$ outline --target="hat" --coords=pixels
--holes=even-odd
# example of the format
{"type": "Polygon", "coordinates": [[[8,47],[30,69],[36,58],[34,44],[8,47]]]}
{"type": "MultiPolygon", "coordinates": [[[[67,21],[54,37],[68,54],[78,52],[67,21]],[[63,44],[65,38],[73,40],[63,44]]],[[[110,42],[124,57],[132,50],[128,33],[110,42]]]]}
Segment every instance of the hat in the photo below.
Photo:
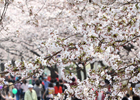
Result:
{"type": "Polygon", "coordinates": [[[33,88],[33,86],[34,85],[30,84],[29,83],[28,88],[33,88]]]}
{"type": "Polygon", "coordinates": [[[47,77],[44,77],[44,79],[47,79],[47,77]]]}
{"type": "Polygon", "coordinates": [[[3,83],[6,85],[8,85],[8,82],[6,81],[3,83]]]}

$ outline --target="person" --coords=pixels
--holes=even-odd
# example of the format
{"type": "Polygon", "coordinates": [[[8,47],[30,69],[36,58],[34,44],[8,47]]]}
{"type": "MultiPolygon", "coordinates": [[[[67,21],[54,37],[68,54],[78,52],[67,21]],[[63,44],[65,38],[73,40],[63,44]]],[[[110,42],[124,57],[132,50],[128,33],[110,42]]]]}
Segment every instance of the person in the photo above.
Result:
{"type": "Polygon", "coordinates": [[[23,89],[22,94],[22,96],[23,100],[24,100],[24,97],[25,93],[28,89],[28,84],[26,80],[23,80],[23,84],[21,86],[22,91],[23,89]]]}
{"type": "Polygon", "coordinates": [[[14,78],[16,77],[12,77],[12,83],[14,84],[15,83],[15,79],[14,78]]]}
{"type": "Polygon", "coordinates": [[[76,80],[74,77],[70,80],[72,80],[72,83],[70,83],[70,86],[76,86],[77,85],[76,80]]]}
{"type": "Polygon", "coordinates": [[[24,100],[37,100],[37,94],[36,93],[34,89],[33,91],[33,86],[34,85],[30,84],[28,85],[28,89],[25,93],[24,100]]]}
{"type": "Polygon", "coordinates": [[[133,100],[140,100],[140,97],[137,95],[133,95],[133,100]]]}
{"type": "Polygon", "coordinates": [[[6,85],[5,83],[2,89],[1,94],[2,100],[5,100],[5,98],[9,92],[9,87],[7,82],[6,85]],[[3,99],[3,97],[4,97],[4,98],[3,99]]]}
{"type": "Polygon", "coordinates": [[[11,95],[12,94],[12,90],[14,87],[14,86],[11,80],[8,81],[9,85],[8,83],[9,87],[9,91],[11,95]]]}
{"type": "Polygon", "coordinates": [[[36,84],[34,85],[34,89],[36,92],[38,100],[41,100],[42,94],[41,96],[43,89],[42,85],[41,85],[39,80],[36,80],[36,84]]]}
{"type": "Polygon", "coordinates": [[[127,97],[123,97],[122,100],[128,100],[128,98],[127,97]]]}
{"type": "Polygon", "coordinates": [[[12,97],[10,92],[8,92],[8,95],[5,95],[1,94],[2,98],[6,100],[16,100],[16,99],[12,97]]]}
{"type": "Polygon", "coordinates": [[[127,100],[131,100],[131,98],[129,94],[127,92],[126,97],[129,99],[127,100]]]}
{"type": "Polygon", "coordinates": [[[4,91],[7,95],[9,90],[9,85],[8,84],[10,83],[6,82],[5,83],[3,87],[3,93],[4,91]]]}
{"type": "Polygon", "coordinates": [[[32,84],[32,77],[30,77],[29,80],[29,84],[32,84]]]}
{"type": "Polygon", "coordinates": [[[15,81],[19,80],[19,77],[17,75],[15,78],[15,81]]]}
{"type": "MultiPolygon", "coordinates": [[[[40,84],[42,88],[41,94],[43,94],[45,91],[45,87],[42,83],[43,78],[40,79],[42,80],[39,79],[40,84]]],[[[42,95],[41,100],[43,100],[43,96],[42,95]]]]}
{"type": "Polygon", "coordinates": [[[47,86],[51,83],[47,80],[47,77],[45,77],[43,82],[41,83],[45,86],[45,90],[49,87],[47,86]]]}
{"type": "Polygon", "coordinates": [[[59,82],[56,82],[56,86],[54,87],[55,91],[55,95],[59,94],[57,93],[62,93],[62,88],[59,84],[59,82]]]}
{"type": "Polygon", "coordinates": [[[17,79],[17,83],[15,85],[16,90],[17,88],[16,99],[16,100],[20,100],[21,90],[21,84],[19,80],[20,79],[17,79]]]}
{"type": "Polygon", "coordinates": [[[34,86],[36,82],[37,78],[36,80],[36,76],[33,76],[32,81],[32,85],[34,86]]]}
{"type": "Polygon", "coordinates": [[[48,89],[47,88],[43,95],[44,100],[49,100],[53,99],[53,95],[55,94],[55,89],[54,91],[53,83],[50,83],[48,89]],[[48,93],[47,94],[47,92],[48,92],[48,93]]]}
{"type": "Polygon", "coordinates": [[[62,87],[62,91],[64,94],[64,92],[67,88],[67,86],[62,83],[64,82],[60,79],[59,81],[60,85],[62,87]]]}

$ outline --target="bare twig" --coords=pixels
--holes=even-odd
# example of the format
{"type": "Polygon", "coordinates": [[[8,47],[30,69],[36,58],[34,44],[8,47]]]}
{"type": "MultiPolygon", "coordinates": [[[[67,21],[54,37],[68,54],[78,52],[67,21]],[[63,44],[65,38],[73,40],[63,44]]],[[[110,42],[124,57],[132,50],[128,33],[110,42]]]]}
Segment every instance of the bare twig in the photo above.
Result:
{"type": "Polygon", "coordinates": [[[4,8],[0,18],[0,24],[2,24],[2,21],[5,16],[7,9],[9,5],[9,0],[5,0],[4,8]]]}

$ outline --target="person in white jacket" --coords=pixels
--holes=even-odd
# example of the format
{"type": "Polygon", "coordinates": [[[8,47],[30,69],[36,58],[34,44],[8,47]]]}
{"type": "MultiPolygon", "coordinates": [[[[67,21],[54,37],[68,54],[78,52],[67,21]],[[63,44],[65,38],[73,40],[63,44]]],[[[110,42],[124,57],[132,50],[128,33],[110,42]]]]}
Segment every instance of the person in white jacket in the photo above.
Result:
{"type": "Polygon", "coordinates": [[[37,100],[37,95],[35,91],[34,89],[33,91],[33,85],[29,84],[28,87],[28,89],[25,93],[24,100],[37,100]]]}

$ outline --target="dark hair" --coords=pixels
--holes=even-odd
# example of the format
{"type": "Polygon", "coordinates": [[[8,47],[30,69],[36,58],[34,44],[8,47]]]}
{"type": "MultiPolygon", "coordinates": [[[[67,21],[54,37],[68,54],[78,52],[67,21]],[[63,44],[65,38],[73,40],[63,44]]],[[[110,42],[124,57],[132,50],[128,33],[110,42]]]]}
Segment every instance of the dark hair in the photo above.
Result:
{"type": "Polygon", "coordinates": [[[59,82],[56,82],[56,85],[59,89],[59,82]]]}
{"type": "Polygon", "coordinates": [[[19,76],[18,78],[20,81],[21,77],[21,76],[19,76]]]}
{"type": "Polygon", "coordinates": [[[56,79],[57,78],[60,76],[56,75],[56,79]]]}
{"type": "Polygon", "coordinates": [[[140,100],[139,96],[133,96],[133,100],[140,100]]]}
{"type": "Polygon", "coordinates": [[[75,80],[74,76],[72,79],[72,82],[76,81],[75,80]]]}
{"type": "Polygon", "coordinates": [[[53,83],[51,83],[50,82],[49,87],[53,87],[53,83]]]}
{"type": "Polygon", "coordinates": [[[19,79],[17,79],[18,84],[19,83],[19,79]]]}
{"type": "Polygon", "coordinates": [[[67,83],[66,79],[65,81],[64,79],[64,83],[67,83]]]}
{"type": "Polygon", "coordinates": [[[35,80],[37,81],[35,82],[38,87],[40,85],[40,81],[39,80],[35,80]]]}
{"type": "Polygon", "coordinates": [[[61,78],[59,81],[61,84],[63,82],[61,78]]]}
{"type": "Polygon", "coordinates": [[[23,83],[26,84],[28,82],[25,80],[23,80],[23,83]]]}
{"type": "MultiPolygon", "coordinates": [[[[123,97],[122,100],[128,100],[128,98],[127,97],[123,97]]],[[[133,100],[134,100],[134,99],[133,98],[133,100]]]]}
{"type": "Polygon", "coordinates": [[[131,96],[127,93],[126,96],[129,97],[131,96]]]}
{"type": "Polygon", "coordinates": [[[55,81],[52,79],[49,81],[52,83],[55,81]]]}

